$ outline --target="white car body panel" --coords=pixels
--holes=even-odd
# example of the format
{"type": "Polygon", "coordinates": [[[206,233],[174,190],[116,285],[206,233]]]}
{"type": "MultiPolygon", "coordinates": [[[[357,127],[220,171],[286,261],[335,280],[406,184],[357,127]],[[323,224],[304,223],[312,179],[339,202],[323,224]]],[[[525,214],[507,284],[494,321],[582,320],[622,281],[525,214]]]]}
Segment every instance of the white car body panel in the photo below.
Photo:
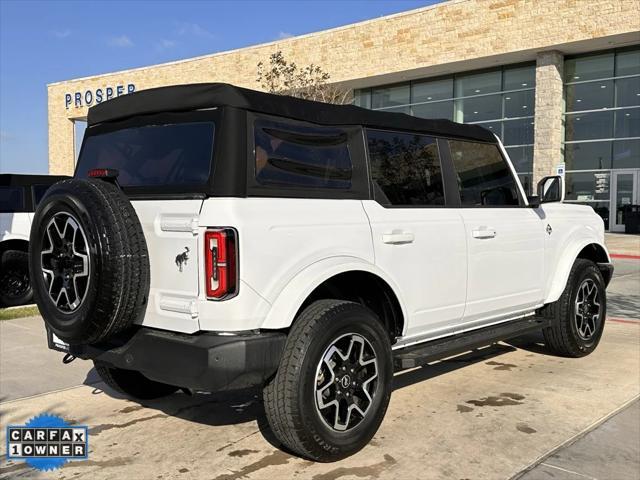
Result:
{"type": "Polygon", "coordinates": [[[553,230],[551,235],[545,235],[545,288],[544,303],[551,303],[557,300],[563,292],[572,266],[577,256],[587,245],[596,244],[603,249],[609,262],[611,261],[604,240],[604,222],[591,208],[587,206],[564,203],[549,203],[542,205],[541,209],[545,216],[545,229],[548,223],[553,230]]]}
{"type": "Polygon", "coordinates": [[[386,208],[372,200],[347,200],[249,197],[245,198],[208,198],[204,200],[132,200],[146,236],[151,266],[151,283],[148,306],[142,324],[151,327],[187,333],[210,331],[231,333],[262,329],[281,329],[290,327],[300,307],[317,286],[338,274],[351,271],[369,272],[385,281],[397,297],[404,317],[403,332],[395,348],[520,318],[532,314],[544,304],[557,300],[565,286],[570,269],[580,251],[588,244],[597,244],[604,249],[604,229],[602,220],[591,208],[560,203],[544,204],[538,208],[521,207],[499,208],[386,208]],[[218,227],[233,227],[238,232],[239,288],[236,297],[219,301],[208,300],[204,291],[204,231],[218,227]],[[187,249],[188,260],[180,266],[175,259],[187,249]]]}
{"type": "Polygon", "coordinates": [[[197,306],[201,276],[198,262],[199,246],[199,230],[197,223],[202,200],[178,200],[172,201],[134,200],[132,203],[140,221],[146,239],[150,265],[150,282],[149,299],[142,324],[168,330],[192,333],[200,330],[197,306]],[[176,256],[186,251],[186,247],[189,249],[187,262],[182,263],[182,272],[176,263],[176,256]]]}
{"type": "Polygon", "coordinates": [[[338,274],[351,271],[362,271],[371,273],[378,276],[388,284],[396,295],[403,310],[403,315],[406,319],[408,314],[402,291],[387,274],[375,265],[360,258],[352,257],[331,257],[313,264],[301,272],[289,282],[274,303],[267,317],[262,325],[264,329],[284,328],[288,327],[301,305],[312,291],[324,281],[338,274]]]}
{"type": "Polygon", "coordinates": [[[467,267],[467,249],[463,221],[457,209],[439,208],[385,208],[374,200],[362,201],[371,224],[376,266],[386,272],[403,293],[408,313],[404,334],[408,339],[428,334],[452,332],[462,321],[465,306],[467,267]],[[405,243],[403,238],[399,237],[398,243],[384,243],[395,241],[388,235],[404,235],[409,235],[405,243]]]}
{"type": "Polygon", "coordinates": [[[520,311],[532,310],[542,305],[544,278],[544,265],[541,260],[544,256],[544,224],[533,208],[464,208],[458,209],[465,225],[468,248],[468,268],[466,305],[463,322],[466,328],[475,326],[479,327],[520,311]]]}
{"type": "Polygon", "coordinates": [[[0,242],[11,240],[20,240],[29,241],[29,237],[33,215],[31,212],[16,212],[14,213],[0,213],[0,242]]]}

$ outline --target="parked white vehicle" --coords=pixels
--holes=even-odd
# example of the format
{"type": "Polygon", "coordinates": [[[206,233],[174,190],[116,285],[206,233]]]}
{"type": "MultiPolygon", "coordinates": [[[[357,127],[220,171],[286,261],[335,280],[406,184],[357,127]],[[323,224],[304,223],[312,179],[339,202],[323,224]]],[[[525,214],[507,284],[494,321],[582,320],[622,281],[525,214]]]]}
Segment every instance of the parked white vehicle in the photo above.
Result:
{"type": "Polygon", "coordinates": [[[60,180],[69,177],[57,176],[6,174],[0,174],[0,307],[6,307],[26,304],[31,302],[33,295],[28,274],[28,244],[32,218],[35,207],[50,185],[60,180]]]}
{"type": "Polygon", "coordinates": [[[561,203],[563,188],[560,176],[542,179],[538,196],[527,196],[499,139],[481,127],[275,96],[220,84],[206,84],[150,89],[92,107],[74,179],[55,184],[40,204],[31,234],[31,266],[37,303],[48,326],[51,347],[93,362],[106,384],[133,397],[152,398],[183,389],[210,391],[264,385],[265,412],[275,436],[289,449],[315,461],[334,461],[360,450],[376,432],[388,406],[394,369],[410,368],[527,332],[542,329],[548,347],[558,354],[577,357],[592,353],[601,338],[606,314],[606,288],[613,271],[604,243],[604,222],[590,207],[561,203]]]}

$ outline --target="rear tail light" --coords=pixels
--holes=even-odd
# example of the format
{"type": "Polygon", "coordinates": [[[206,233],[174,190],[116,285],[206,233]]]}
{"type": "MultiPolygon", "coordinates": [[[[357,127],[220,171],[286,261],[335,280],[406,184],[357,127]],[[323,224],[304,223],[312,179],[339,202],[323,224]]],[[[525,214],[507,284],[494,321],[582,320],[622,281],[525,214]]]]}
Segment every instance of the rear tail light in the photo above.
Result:
{"type": "Polygon", "coordinates": [[[238,290],[238,283],[237,234],[235,230],[230,228],[219,228],[205,231],[205,278],[207,298],[213,300],[220,300],[229,298],[235,296],[238,290]]]}

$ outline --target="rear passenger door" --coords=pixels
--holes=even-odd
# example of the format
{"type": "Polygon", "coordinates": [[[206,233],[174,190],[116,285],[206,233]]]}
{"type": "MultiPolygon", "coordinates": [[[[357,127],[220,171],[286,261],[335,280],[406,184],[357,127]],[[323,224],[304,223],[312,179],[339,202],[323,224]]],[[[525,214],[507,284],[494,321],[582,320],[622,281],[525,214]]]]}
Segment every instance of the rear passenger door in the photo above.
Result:
{"type": "Polygon", "coordinates": [[[464,225],[457,209],[446,208],[445,191],[438,144],[441,140],[425,135],[367,129],[366,134],[374,199],[362,201],[371,226],[376,264],[390,276],[402,293],[408,316],[406,320],[404,342],[416,341],[450,333],[463,317],[466,292],[466,242],[464,225]]]}
{"type": "Polygon", "coordinates": [[[515,180],[515,173],[503,157],[498,145],[456,140],[448,140],[449,154],[453,165],[460,194],[460,211],[465,225],[468,259],[467,294],[464,322],[464,328],[479,327],[511,318],[521,313],[529,312],[542,303],[544,262],[544,230],[543,221],[535,210],[524,206],[523,194],[515,180]]]}

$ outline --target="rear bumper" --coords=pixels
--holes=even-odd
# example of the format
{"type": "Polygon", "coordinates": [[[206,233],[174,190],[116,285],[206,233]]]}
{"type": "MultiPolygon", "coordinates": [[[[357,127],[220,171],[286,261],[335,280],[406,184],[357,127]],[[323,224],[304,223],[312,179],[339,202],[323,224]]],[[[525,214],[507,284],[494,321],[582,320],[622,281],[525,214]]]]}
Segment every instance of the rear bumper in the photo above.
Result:
{"type": "Polygon", "coordinates": [[[96,360],[120,368],[139,371],[152,380],[181,387],[209,392],[243,388],[260,385],[276,372],[287,336],[279,332],[265,332],[242,335],[222,335],[214,333],[183,334],[142,327],[126,339],[120,339],[109,344],[86,346],[70,346],[70,353],[79,358],[96,360]]]}

